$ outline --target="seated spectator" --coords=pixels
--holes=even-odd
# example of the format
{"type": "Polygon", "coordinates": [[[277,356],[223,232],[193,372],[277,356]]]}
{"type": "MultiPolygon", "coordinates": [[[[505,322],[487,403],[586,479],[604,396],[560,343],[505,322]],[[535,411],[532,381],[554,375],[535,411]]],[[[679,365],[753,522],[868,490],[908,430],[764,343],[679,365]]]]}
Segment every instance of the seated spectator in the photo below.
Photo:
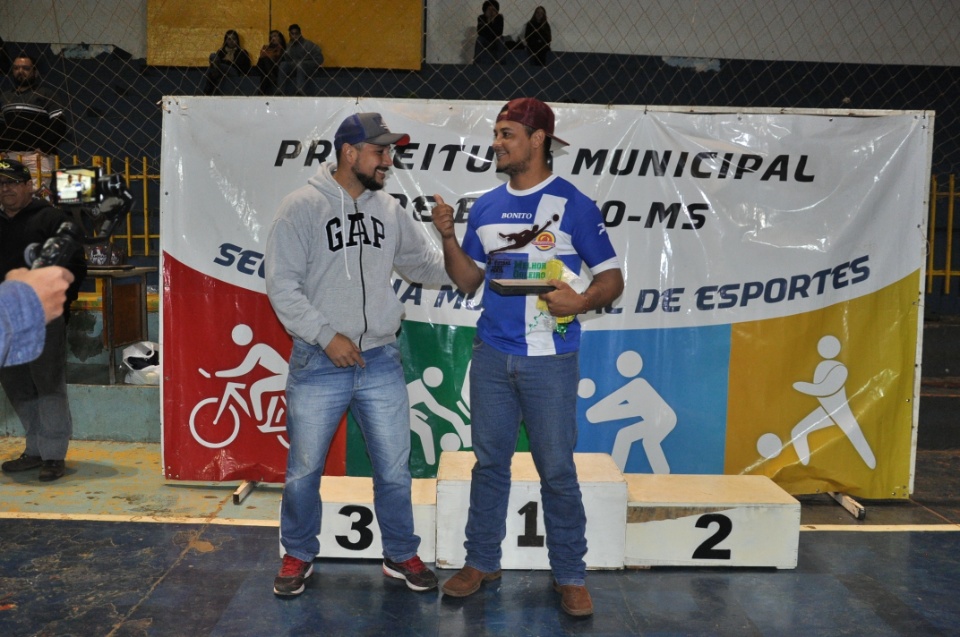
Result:
{"type": "Polygon", "coordinates": [[[261,48],[257,65],[262,77],[260,83],[258,95],[279,95],[278,64],[286,48],[286,40],[279,30],[271,30],[269,34],[269,42],[261,48]]]}
{"type": "Polygon", "coordinates": [[[527,22],[524,33],[524,41],[532,63],[538,66],[544,66],[551,49],[551,28],[547,20],[546,13],[543,6],[537,6],[531,20],[527,22]]]}
{"type": "Polygon", "coordinates": [[[499,12],[499,2],[495,0],[485,0],[482,5],[482,12],[477,19],[477,36],[474,54],[474,64],[489,63],[501,64],[504,51],[503,35],[504,27],[504,18],[499,12]]]}
{"type": "Polygon", "coordinates": [[[289,43],[279,62],[280,78],[284,95],[306,95],[314,93],[306,88],[324,61],[323,53],[319,45],[303,37],[299,25],[293,23],[288,29],[289,43]]]}
{"type": "Polygon", "coordinates": [[[221,83],[226,76],[242,77],[248,73],[251,67],[251,60],[246,50],[241,47],[239,34],[234,29],[226,31],[221,49],[210,55],[210,65],[205,75],[205,81],[203,93],[207,95],[222,95],[221,83]]]}

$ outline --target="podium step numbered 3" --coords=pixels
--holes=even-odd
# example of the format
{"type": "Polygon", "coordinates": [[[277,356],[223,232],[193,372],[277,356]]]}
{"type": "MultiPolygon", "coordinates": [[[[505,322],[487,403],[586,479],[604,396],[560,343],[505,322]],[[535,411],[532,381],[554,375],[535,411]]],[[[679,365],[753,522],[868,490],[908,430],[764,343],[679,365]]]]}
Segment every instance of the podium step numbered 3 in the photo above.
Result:
{"type": "MultiPolygon", "coordinates": [[[[608,454],[574,454],[587,518],[587,568],[594,569],[664,566],[774,567],[781,569],[796,568],[799,539],[800,503],[765,476],[622,474],[608,454]]],[[[413,498],[415,531],[421,538],[419,555],[425,562],[435,562],[438,568],[460,568],[465,561],[464,534],[469,504],[471,473],[475,460],[473,452],[445,452],[441,454],[437,479],[414,479],[413,498]]],[[[327,476],[322,481],[323,513],[319,557],[377,559],[382,557],[380,534],[373,506],[373,491],[371,478],[327,476]]],[[[539,479],[529,452],[514,455],[502,563],[504,569],[549,569],[539,479]]]]}
{"type": "MultiPolygon", "coordinates": [[[[382,541],[373,503],[373,487],[371,477],[325,476],[321,481],[322,517],[319,537],[320,551],[317,557],[371,559],[382,559],[382,541]]],[[[414,531],[421,539],[418,554],[424,562],[434,562],[436,558],[436,498],[437,488],[435,479],[414,479],[412,492],[414,531]]],[[[280,556],[286,552],[280,544],[280,556]]]]}

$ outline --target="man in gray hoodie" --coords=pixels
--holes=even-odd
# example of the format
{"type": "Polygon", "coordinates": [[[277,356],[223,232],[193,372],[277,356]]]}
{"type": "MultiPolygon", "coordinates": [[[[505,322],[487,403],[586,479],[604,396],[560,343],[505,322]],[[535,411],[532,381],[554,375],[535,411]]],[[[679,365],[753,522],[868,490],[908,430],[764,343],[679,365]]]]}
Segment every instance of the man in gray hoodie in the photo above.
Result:
{"type": "Polygon", "coordinates": [[[437,587],[437,576],[425,566],[417,555],[420,539],[414,532],[411,496],[409,402],[397,340],[403,308],[390,282],[393,268],[412,281],[450,284],[440,250],[431,246],[413,220],[393,197],[382,190],[392,159],[391,145],[409,143],[409,135],[391,133],[378,113],[359,113],[346,118],[336,132],[334,143],[338,164],[324,163],[307,184],[285,197],[271,226],[265,252],[266,291],[275,312],[293,340],[286,394],[288,406],[287,429],[290,445],[280,517],[280,536],[285,555],[273,589],[278,596],[293,596],[302,593],[319,550],[321,511],[319,487],[327,452],[342,415],[349,409],[363,434],[373,469],[374,506],[381,533],[385,575],[404,580],[411,590],[422,591],[437,587]]]}

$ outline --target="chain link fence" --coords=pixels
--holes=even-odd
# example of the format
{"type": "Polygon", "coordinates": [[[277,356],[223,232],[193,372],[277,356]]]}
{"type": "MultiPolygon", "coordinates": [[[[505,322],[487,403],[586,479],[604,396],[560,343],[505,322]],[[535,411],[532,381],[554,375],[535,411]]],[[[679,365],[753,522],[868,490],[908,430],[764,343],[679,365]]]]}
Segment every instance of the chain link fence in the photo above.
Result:
{"type": "MultiPolygon", "coordinates": [[[[132,176],[148,184],[159,163],[161,136],[160,100],[165,95],[201,95],[206,88],[207,54],[219,49],[225,29],[235,28],[253,63],[249,72],[217,87],[216,93],[255,95],[261,88],[257,57],[272,28],[286,34],[291,15],[303,25],[304,35],[320,44],[328,61],[315,72],[309,95],[435,99],[504,100],[523,94],[554,102],[736,108],[753,107],[835,109],[932,110],[936,112],[933,172],[944,183],[960,166],[960,3],[937,0],[819,0],[801,3],[784,0],[761,0],[714,3],[697,0],[573,0],[548,5],[539,0],[501,0],[502,39],[493,59],[475,65],[478,19],[486,2],[473,0],[397,0],[397,6],[421,26],[420,33],[365,27],[365,19],[330,20],[331,12],[382,12],[387,5],[377,2],[342,4],[303,0],[235,2],[228,11],[178,0],[86,0],[38,2],[7,0],[0,4],[0,36],[5,42],[0,62],[5,97],[15,88],[9,62],[24,53],[36,60],[42,83],[57,94],[68,112],[70,128],[57,153],[61,163],[104,161],[137,166],[132,176]],[[401,41],[421,47],[419,69],[358,67],[353,61],[369,50],[382,52],[389,61],[391,46],[401,41]],[[550,29],[551,49],[542,65],[536,63],[526,40],[528,22],[542,3],[550,29]],[[159,66],[149,59],[176,59],[176,53],[188,52],[189,64],[159,66]],[[154,16],[182,15],[180,25],[158,24],[154,16]]],[[[133,217],[145,243],[135,251],[155,254],[156,244],[142,224],[151,225],[150,188],[146,187],[133,217]]],[[[947,232],[946,214],[940,214],[932,233],[947,232]]],[[[940,256],[936,267],[950,269],[940,256]]]]}

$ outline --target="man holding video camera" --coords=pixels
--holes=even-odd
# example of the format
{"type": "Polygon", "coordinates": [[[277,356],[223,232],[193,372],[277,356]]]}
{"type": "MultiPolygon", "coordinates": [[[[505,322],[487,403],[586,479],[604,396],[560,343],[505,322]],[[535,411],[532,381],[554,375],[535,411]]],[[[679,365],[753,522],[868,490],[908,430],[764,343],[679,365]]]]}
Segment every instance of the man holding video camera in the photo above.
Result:
{"type": "MultiPolygon", "coordinates": [[[[66,326],[70,303],[75,300],[86,273],[86,263],[82,250],[77,250],[65,265],[75,278],[67,291],[63,315],[47,323],[43,349],[39,357],[30,362],[0,369],[0,383],[25,429],[26,449],[19,457],[1,464],[3,472],[18,472],[39,468],[39,480],[44,481],[56,480],[65,474],[64,461],[72,432],[72,422],[66,390],[66,326]]],[[[17,161],[0,158],[0,279],[10,271],[29,266],[23,253],[30,244],[42,244],[57,233],[61,223],[71,220],[66,213],[34,195],[35,188],[29,169],[17,161]]]]}

